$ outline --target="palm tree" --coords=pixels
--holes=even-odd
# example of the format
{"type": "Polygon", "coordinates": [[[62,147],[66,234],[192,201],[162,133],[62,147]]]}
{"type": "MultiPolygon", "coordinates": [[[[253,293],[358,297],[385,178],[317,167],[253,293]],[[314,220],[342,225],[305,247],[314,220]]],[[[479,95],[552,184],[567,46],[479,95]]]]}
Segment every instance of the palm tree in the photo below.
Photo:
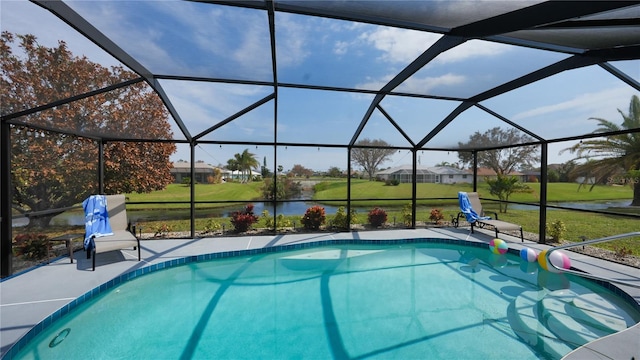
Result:
{"type": "Polygon", "coordinates": [[[251,181],[251,169],[259,169],[259,161],[255,158],[255,154],[249,152],[247,148],[240,154],[236,154],[234,155],[236,163],[238,164],[239,169],[242,173],[243,179],[246,173],[247,175],[247,181],[251,181]]]}
{"type": "Polygon", "coordinates": [[[630,206],[640,206],[640,100],[637,95],[632,95],[628,115],[617,109],[624,119],[621,126],[602,118],[589,118],[598,122],[598,128],[592,133],[617,133],[613,135],[608,135],[604,138],[585,140],[561,152],[568,151],[577,155],[576,160],[587,160],[584,164],[576,167],[575,171],[585,174],[595,178],[595,183],[600,183],[623,173],[625,181],[633,185],[633,200],[630,206]],[[625,133],[620,132],[632,131],[625,133]]]}

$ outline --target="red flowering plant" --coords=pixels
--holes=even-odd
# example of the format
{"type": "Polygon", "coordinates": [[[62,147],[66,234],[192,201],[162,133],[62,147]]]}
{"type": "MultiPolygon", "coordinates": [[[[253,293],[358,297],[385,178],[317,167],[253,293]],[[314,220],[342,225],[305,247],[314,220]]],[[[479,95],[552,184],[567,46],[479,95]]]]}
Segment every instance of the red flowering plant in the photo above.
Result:
{"type": "Polygon", "coordinates": [[[368,214],[368,220],[370,224],[374,227],[378,227],[383,225],[387,220],[387,214],[383,209],[376,207],[375,208],[371,210],[368,214]]]}
{"type": "Polygon", "coordinates": [[[50,244],[48,241],[48,236],[44,234],[28,233],[20,234],[15,237],[13,243],[13,248],[16,256],[23,256],[27,260],[36,260],[44,258],[47,256],[47,251],[50,244]]]}
{"type": "Polygon", "coordinates": [[[440,224],[444,218],[444,216],[441,209],[433,208],[435,209],[431,209],[429,219],[435,223],[436,224],[440,224]]]}
{"type": "Polygon", "coordinates": [[[307,209],[305,215],[302,217],[301,222],[304,225],[305,229],[315,230],[319,229],[320,226],[324,224],[326,220],[325,211],[323,207],[315,205],[307,209]]]}
{"type": "Polygon", "coordinates": [[[254,223],[258,221],[259,217],[253,214],[254,205],[249,203],[243,211],[235,211],[231,213],[231,222],[235,230],[235,232],[239,233],[248,231],[254,223]]]}

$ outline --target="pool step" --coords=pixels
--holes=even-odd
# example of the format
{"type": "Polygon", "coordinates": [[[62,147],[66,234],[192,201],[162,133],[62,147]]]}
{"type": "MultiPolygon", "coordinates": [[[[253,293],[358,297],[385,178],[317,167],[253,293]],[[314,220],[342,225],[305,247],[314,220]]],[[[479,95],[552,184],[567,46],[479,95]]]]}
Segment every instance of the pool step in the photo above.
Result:
{"type": "Polygon", "coordinates": [[[623,310],[624,304],[610,295],[593,293],[578,294],[570,290],[560,290],[549,293],[542,301],[543,316],[549,329],[556,334],[563,334],[562,339],[581,345],[590,342],[599,338],[625,329],[636,322],[623,310]]]}
{"type": "Polygon", "coordinates": [[[525,291],[515,298],[508,310],[508,318],[513,330],[517,335],[538,352],[553,358],[560,358],[575,348],[604,336],[623,330],[637,322],[629,316],[626,310],[627,305],[611,295],[591,293],[580,294],[568,289],[549,291],[548,290],[532,291],[525,291]]]}
{"type": "Polygon", "coordinates": [[[628,315],[632,312],[629,305],[617,297],[608,293],[597,294],[595,293],[589,293],[577,296],[572,302],[573,306],[569,307],[568,314],[580,321],[586,322],[605,329],[609,329],[618,332],[636,324],[638,321],[628,315]]]}
{"type": "Polygon", "coordinates": [[[539,321],[540,307],[539,301],[544,298],[547,293],[546,289],[539,291],[527,291],[523,292],[514,299],[509,306],[507,313],[507,317],[514,332],[526,343],[534,349],[538,354],[543,355],[549,358],[560,358],[575,348],[569,345],[546,327],[543,323],[539,321]]]}
{"type": "Polygon", "coordinates": [[[579,295],[569,290],[560,290],[549,293],[545,298],[541,300],[539,305],[542,310],[542,321],[546,326],[549,329],[561,339],[577,346],[583,345],[598,338],[616,332],[612,330],[604,330],[598,326],[588,322],[581,322],[573,318],[569,313],[569,309],[573,307],[572,302],[579,295]]]}

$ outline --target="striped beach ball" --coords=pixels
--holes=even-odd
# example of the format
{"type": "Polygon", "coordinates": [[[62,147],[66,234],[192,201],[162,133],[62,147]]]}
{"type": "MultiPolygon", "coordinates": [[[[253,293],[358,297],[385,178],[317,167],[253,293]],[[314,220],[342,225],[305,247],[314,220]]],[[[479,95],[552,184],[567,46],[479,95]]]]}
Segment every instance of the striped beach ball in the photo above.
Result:
{"type": "MultiPolygon", "coordinates": [[[[559,251],[553,251],[549,257],[549,261],[554,265],[562,269],[571,269],[571,263],[570,259],[566,253],[559,251]]],[[[548,250],[543,250],[538,256],[538,262],[543,269],[556,273],[561,271],[552,266],[547,263],[547,254],[548,250]]]]}
{"type": "Polygon", "coordinates": [[[492,239],[489,244],[490,251],[495,254],[505,254],[508,250],[508,245],[505,241],[495,238],[497,239],[492,239]]]}

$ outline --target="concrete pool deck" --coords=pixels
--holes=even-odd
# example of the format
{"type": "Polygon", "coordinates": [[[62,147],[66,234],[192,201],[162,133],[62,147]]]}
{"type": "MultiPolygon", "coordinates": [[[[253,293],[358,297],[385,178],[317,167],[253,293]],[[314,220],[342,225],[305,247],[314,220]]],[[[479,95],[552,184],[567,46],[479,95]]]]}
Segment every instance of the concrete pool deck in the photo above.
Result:
{"type": "MultiPolygon", "coordinates": [[[[142,240],[142,261],[137,262],[137,252],[132,250],[115,251],[98,255],[96,259],[96,272],[91,271],[91,260],[87,260],[83,252],[76,252],[73,265],[66,256],[51,263],[3,280],[0,284],[0,353],[3,358],[13,344],[43,319],[74,299],[120,275],[150,265],[188,256],[221,252],[255,249],[320,241],[357,239],[368,240],[388,240],[414,238],[436,238],[488,242],[494,237],[492,232],[478,229],[471,235],[468,228],[424,228],[420,229],[311,233],[302,233],[282,235],[238,236],[192,239],[142,240]]],[[[621,332],[598,340],[567,355],[567,359],[640,358],[640,324],[621,332]]],[[[640,285],[640,269],[635,268],[571,252],[572,266],[595,275],[640,285]]],[[[549,247],[525,240],[524,245],[519,238],[501,234],[500,237],[508,242],[511,248],[518,249],[525,246],[541,250],[549,247]]],[[[640,289],[621,285],[616,285],[636,300],[640,304],[640,289]]]]}

